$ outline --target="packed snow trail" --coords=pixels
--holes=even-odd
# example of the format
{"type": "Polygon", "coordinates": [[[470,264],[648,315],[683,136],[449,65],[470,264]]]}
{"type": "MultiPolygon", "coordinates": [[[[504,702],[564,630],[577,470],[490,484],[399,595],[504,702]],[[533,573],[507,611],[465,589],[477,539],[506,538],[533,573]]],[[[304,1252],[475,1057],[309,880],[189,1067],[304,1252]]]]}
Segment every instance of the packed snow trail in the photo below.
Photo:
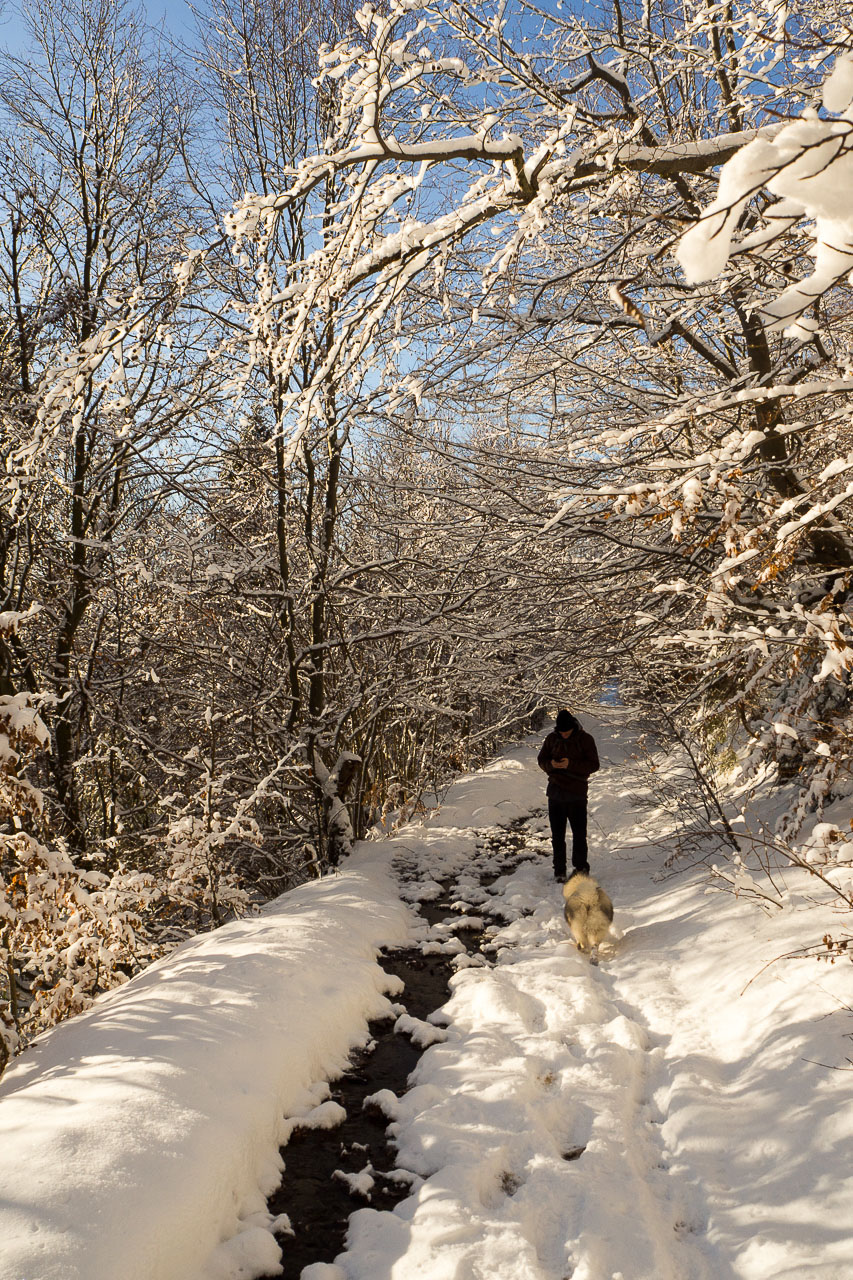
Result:
{"type": "Polygon", "coordinates": [[[609,712],[607,724],[583,718],[598,740],[604,768],[591,785],[591,864],[617,904],[615,943],[594,969],[569,941],[552,876],[533,739],[455,784],[434,813],[364,847],[335,875],[285,895],[262,914],[193,941],[84,1015],[40,1039],[0,1081],[0,1280],[246,1280],[275,1272],[277,1222],[265,1206],[294,1127],[334,1123],[328,1084],[345,1069],[348,1052],[368,1040],[367,1019],[394,1015],[399,991],[374,961],[379,946],[411,945],[457,957],[451,998],[427,1024],[402,1020],[401,1033],[444,1036],[425,1049],[408,1092],[381,1097],[413,1192],[390,1213],[362,1208],[351,1217],[347,1247],[334,1261],[306,1268],[305,1280],[695,1280],[849,1280],[853,1274],[853,1209],[849,967],[769,961],[846,924],[813,897],[808,876],[789,875],[790,908],[772,916],[728,894],[709,894],[704,866],[668,871],[667,819],[640,790],[629,761],[630,726],[609,712]],[[484,887],[483,835],[526,817],[530,844],[516,869],[484,887]],[[448,880],[456,886],[454,921],[420,925],[399,901],[438,898],[448,880]],[[478,916],[491,923],[487,965],[466,954],[454,931],[478,916]]]}
{"type": "MultiPolygon", "coordinates": [[[[732,1273],[705,1238],[706,1216],[699,1193],[665,1148],[654,1094],[663,1063],[646,1030],[620,1006],[606,969],[597,969],[569,943],[550,869],[549,846],[541,816],[530,823],[527,853],[517,871],[482,891],[468,850],[456,880],[457,908],[467,920],[477,912],[508,921],[490,930],[493,967],[472,966],[464,951],[450,1000],[433,1020],[445,1026],[445,1041],[429,1047],[413,1073],[411,1088],[400,1098],[383,1098],[401,1167],[425,1181],[393,1212],[362,1209],[351,1217],[348,1246],[334,1270],[326,1265],[305,1269],[304,1280],[374,1280],[413,1276],[427,1280],[500,1277],[504,1280],[611,1280],[723,1280],[732,1273]]],[[[460,833],[433,831],[429,844],[420,843],[404,862],[407,874],[420,869],[425,893],[454,866],[460,833]]],[[[425,930],[424,949],[439,945],[453,927],[425,930]]]]}
{"type": "MultiPolygon", "coordinates": [[[[551,879],[549,842],[533,741],[454,786],[441,810],[394,838],[398,868],[421,879],[408,896],[429,897],[448,876],[455,879],[458,911],[502,920],[491,934],[494,968],[477,968],[461,953],[452,996],[438,1016],[447,1039],[426,1049],[403,1097],[383,1099],[401,1166],[425,1179],[392,1213],[362,1208],[351,1217],[347,1248],[333,1263],[308,1267],[302,1280],[729,1280],[850,1280],[853,1275],[853,1182],[846,1153],[853,1128],[851,1076],[827,1067],[846,1065],[849,971],[788,964],[764,966],[775,957],[821,935],[833,913],[811,901],[808,877],[791,876],[792,911],[771,917],[727,894],[708,893],[705,867],[670,873],[667,816],[641,804],[623,723],[616,714],[595,728],[605,769],[591,782],[592,867],[617,902],[616,930],[596,969],[567,938],[558,889],[551,879]],[[484,824],[509,819],[528,808],[529,854],[514,873],[482,890],[484,824]]],[[[422,934],[424,949],[452,944],[452,924],[422,934]]]]}

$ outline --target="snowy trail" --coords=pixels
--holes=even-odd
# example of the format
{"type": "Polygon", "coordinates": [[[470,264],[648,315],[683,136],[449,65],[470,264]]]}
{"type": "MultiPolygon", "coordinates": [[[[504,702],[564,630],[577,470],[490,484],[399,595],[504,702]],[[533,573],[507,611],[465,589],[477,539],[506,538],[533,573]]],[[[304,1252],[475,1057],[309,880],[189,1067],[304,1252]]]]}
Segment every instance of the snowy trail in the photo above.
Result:
{"type": "Polygon", "coordinates": [[[302,1280],[709,1280],[849,1280],[853,1273],[853,1185],[844,1151],[851,1134],[851,1077],[814,1064],[843,1062],[849,1024],[846,972],[763,965],[804,937],[819,936],[826,912],[805,899],[789,918],[767,918],[753,905],[708,892],[703,867],[671,877],[655,839],[666,829],[662,816],[636,807],[637,778],[628,767],[625,727],[617,717],[594,728],[606,767],[593,783],[593,868],[617,902],[616,936],[597,969],[575,950],[567,935],[550,869],[545,816],[529,820],[529,857],[487,892],[477,889],[471,837],[483,824],[542,807],[542,787],[533,744],[513,750],[476,778],[461,781],[422,829],[402,832],[409,866],[429,882],[455,874],[459,909],[504,919],[492,934],[493,969],[461,967],[441,1016],[447,1039],[427,1049],[404,1096],[386,1104],[400,1164],[425,1180],[392,1213],[361,1209],[352,1215],[346,1251],[331,1265],[306,1269],[302,1280]]]}
{"type": "Polygon", "coordinates": [[[202,936],[30,1048],[0,1082],[0,1280],[246,1280],[274,1273],[289,1237],[268,1206],[293,1129],[336,1124],[328,1086],[369,1038],[368,1019],[398,1017],[399,986],[375,962],[380,946],[414,946],[453,958],[450,999],[425,1023],[400,1017],[398,1031],[429,1043],[404,1093],[379,1097],[412,1191],[389,1212],[363,1207],[352,1213],[346,1247],[334,1261],[307,1266],[302,1280],[849,1280],[853,1277],[853,1087],[849,967],[770,961],[840,926],[831,906],[814,900],[809,878],[790,879],[790,907],[774,916],[729,894],[709,893],[704,867],[667,871],[667,819],[641,791],[629,761],[631,726],[618,711],[591,727],[605,766],[592,785],[592,866],[616,902],[615,937],[596,968],[569,941],[551,872],[542,780],[532,739],[454,784],[434,813],[362,848],[340,873],[282,896],[262,914],[202,936]],[[420,924],[401,903],[435,900],[453,885],[452,920],[420,924]],[[482,958],[468,954],[455,933],[480,918],[487,922],[482,958]],[[526,832],[523,851],[509,872],[500,841],[508,823],[526,832]]]}
{"type": "Polygon", "coordinates": [[[428,1049],[414,1073],[414,1086],[388,1110],[402,1165],[426,1180],[394,1213],[359,1210],[351,1220],[348,1251],[338,1261],[339,1271],[316,1270],[317,1277],[369,1278],[415,1276],[438,1280],[496,1276],[525,1280],[611,1280],[711,1280],[731,1273],[703,1238],[705,1218],[700,1198],[665,1148],[655,1096],[666,1078],[662,1050],[655,1048],[607,969],[594,967],[574,949],[567,937],[547,858],[536,852],[514,874],[498,882],[491,902],[469,905],[518,917],[493,933],[494,969],[464,967],[455,977],[452,997],[441,1012],[448,1039],[428,1049]]]}

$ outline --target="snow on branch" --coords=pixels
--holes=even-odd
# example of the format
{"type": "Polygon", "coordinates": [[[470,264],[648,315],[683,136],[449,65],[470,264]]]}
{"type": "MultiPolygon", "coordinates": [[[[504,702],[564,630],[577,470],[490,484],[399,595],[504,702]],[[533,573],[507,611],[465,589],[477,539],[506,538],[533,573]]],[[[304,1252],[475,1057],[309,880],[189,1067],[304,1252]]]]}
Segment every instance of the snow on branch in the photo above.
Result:
{"type": "Polygon", "coordinates": [[[853,272],[853,54],[840,55],[822,90],[824,107],[839,119],[822,119],[814,108],[805,109],[801,118],[782,128],[774,137],[755,137],[728,161],[720,176],[717,198],[709,205],[698,222],[683,235],[676,254],[689,282],[696,283],[721,275],[732,252],[761,249],[801,219],[814,220],[814,271],[806,278],[791,284],[761,308],[768,329],[806,339],[817,327],[813,320],[802,318],[805,311],[829,289],[853,272]],[[779,199],[767,212],[765,229],[737,241],[736,236],[741,218],[750,201],[764,188],[779,199]]]}
{"type": "MultiPolygon", "coordinates": [[[[396,0],[385,11],[366,4],[356,15],[362,33],[322,52],[319,84],[335,97],[335,123],[321,150],[296,164],[286,190],[246,194],[224,219],[225,232],[247,267],[256,258],[256,294],[247,319],[250,336],[242,376],[263,359],[286,387],[280,417],[290,461],[313,421],[321,417],[329,385],[356,387],[366,376],[376,380],[379,361],[375,339],[414,281],[488,223],[500,241],[481,275],[482,303],[525,246],[543,232],[557,208],[574,216],[573,197],[594,187],[606,201],[631,174],[641,173],[667,180],[708,172],[755,144],[770,145],[779,124],[688,140],[661,138],[648,126],[645,107],[634,102],[619,60],[592,59],[590,74],[550,84],[532,72],[527,55],[512,49],[501,9],[494,19],[495,40],[487,19],[451,3],[396,0]],[[282,218],[297,208],[309,209],[315,229],[303,258],[288,265],[281,281],[263,256],[282,218]],[[585,105],[591,79],[618,101],[616,115],[594,118],[585,105]],[[307,380],[300,371],[307,344],[315,358],[307,380]]],[[[416,397],[415,380],[397,376],[397,388],[416,397]]]]}

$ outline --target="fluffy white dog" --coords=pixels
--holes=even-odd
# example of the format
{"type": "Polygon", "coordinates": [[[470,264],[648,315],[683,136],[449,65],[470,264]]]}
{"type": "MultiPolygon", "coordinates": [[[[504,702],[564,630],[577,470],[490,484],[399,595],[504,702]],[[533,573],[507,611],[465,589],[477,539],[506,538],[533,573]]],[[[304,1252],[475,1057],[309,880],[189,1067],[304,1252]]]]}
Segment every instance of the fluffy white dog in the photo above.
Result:
{"type": "Polygon", "coordinates": [[[592,877],[583,873],[575,873],[563,885],[565,919],[580,951],[594,953],[599,945],[607,936],[613,919],[614,909],[610,897],[592,877]]]}

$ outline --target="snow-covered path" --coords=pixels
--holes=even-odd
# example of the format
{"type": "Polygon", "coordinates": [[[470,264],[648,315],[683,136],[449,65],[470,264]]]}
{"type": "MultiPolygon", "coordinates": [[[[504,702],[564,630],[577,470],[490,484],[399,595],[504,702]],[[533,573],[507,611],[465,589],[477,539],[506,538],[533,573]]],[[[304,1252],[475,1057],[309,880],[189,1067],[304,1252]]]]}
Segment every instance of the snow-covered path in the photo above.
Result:
{"type": "Polygon", "coordinates": [[[663,1057],[605,969],[594,967],[569,944],[551,892],[543,901],[543,863],[527,863],[498,887],[494,906],[510,903],[525,914],[495,934],[495,968],[464,968],[455,979],[453,996],[442,1012],[448,1039],[428,1049],[415,1072],[416,1085],[387,1111],[395,1121],[400,1163],[427,1179],[414,1196],[394,1213],[359,1212],[352,1221],[349,1250],[340,1277],[416,1276],[435,1279],[496,1276],[529,1280],[573,1276],[580,1280],[609,1280],[613,1276],[695,1280],[728,1274],[707,1244],[702,1202],[669,1153],[661,1133],[662,1114],[654,1096],[666,1074],[663,1057]]]}
{"type": "Polygon", "coordinates": [[[784,1280],[849,1280],[853,1273],[853,1186],[847,1156],[853,1125],[851,1075],[817,1063],[846,1066],[849,971],[782,963],[760,972],[768,960],[822,934],[827,914],[805,898],[785,917],[768,918],[753,905],[707,890],[703,867],[672,877],[662,867],[666,854],[653,843],[662,815],[636,808],[636,776],[626,764],[625,731],[617,718],[595,728],[605,767],[593,784],[593,868],[617,901],[616,938],[596,969],[568,942],[558,892],[551,879],[545,816],[530,820],[529,858],[485,894],[476,890],[467,831],[542,803],[533,743],[507,754],[478,777],[458,783],[420,841],[407,832],[410,868],[434,878],[456,872],[460,907],[514,917],[493,935],[494,968],[461,968],[442,1016],[448,1039],[428,1049],[405,1096],[389,1107],[401,1164],[425,1180],[392,1214],[363,1209],[352,1217],[347,1251],[333,1268],[318,1266],[304,1280],[495,1280],[784,1280]]]}
{"type": "Polygon", "coordinates": [[[531,740],[454,785],[437,811],[364,848],[338,876],[299,888],[263,913],[195,941],[24,1054],[0,1084],[0,1280],[246,1280],[275,1271],[274,1222],[262,1206],[281,1169],[277,1149],[295,1126],[335,1124],[326,1082],[342,1069],[348,1047],[365,1042],[367,1018],[390,1014],[397,991],[373,960],[378,945],[408,942],[458,955],[450,1000],[434,1017],[444,1036],[425,1050],[407,1093],[381,1098],[413,1192],[392,1211],[356,1210],[343,1254],[303,1271],[304,1280],[732,1280],[849,1280],[853,1275],[853,1185],[848,1160],[853,1127],[849,967],[770,961],[840,923],[793,881],[791,908],[772,917],[728,894],[708,893],[704,867],[669,874],[660,844],[665,818],[636,796],[629,727],[618,712],[593,725],[605,766],[592,785],[592,864],[617,906],[615,937],[596,969],[569,942],[551,873],[541,776],[531,740]],[[414,901],[439,894],[438,880],[455,885],[457,917],[491,919],[488,964],[472,962],[447,926],[405,921],[390,868],[403,876],[402,897],[414,901]],[[524,822],[525,848],[515,869],[483,888],[490,866],[483,838],[510,821],[524,822]]]}

